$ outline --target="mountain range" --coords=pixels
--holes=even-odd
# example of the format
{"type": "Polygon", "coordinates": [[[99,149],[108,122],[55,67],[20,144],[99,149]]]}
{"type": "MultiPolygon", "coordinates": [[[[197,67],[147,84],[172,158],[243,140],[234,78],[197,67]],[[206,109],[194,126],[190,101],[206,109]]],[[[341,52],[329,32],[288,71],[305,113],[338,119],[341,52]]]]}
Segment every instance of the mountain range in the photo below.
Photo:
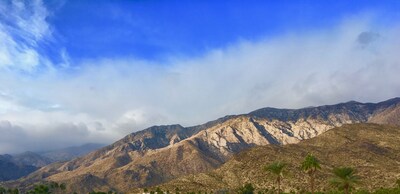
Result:
{"type": "Polygon", "coordinates": [[[102,144],[89,143],[80,146],[76,146],[70,147],[54,150],[47,151],[37,152],[28,151],[23,153],[11,155],[9,154],[0,155],[0,181],[5,181],[17,179],[21,177],[25,176],[37,170],[42,167],[50,164],[56,162],[68,161],[77,157],[82,156],[90,152],[105,146],[102,144]]]}
{"type": "Polygon", "coordinates": [[[185,127],[178,125],[154,126],[141,131],[130,134],[115,143],[92,152],[84,156],[64,162],[53,163],[43,167],[29,175],[18,180],[6,183],[9,186],[27,187],[35,183],[46,181],[53,181],[67,184],[67,190],[72,192],[85,193],[93,191],[103,191],[114,190],[124,192],[129,191],[135,188],[149,187],[165,183],[181,177],[212,171],[226,164],[237,154],[254,147],[272,145],[280,147],[285,147],[321,135],[327,131],[347,124],[368,123],[374,123],[400,126],[400,98],[395,98],[390,100],[378,103],[361,103],[353,101],[339,104],[299,109],[286,109],[264,108],[245,114],[227,116],[204,124],[191,127],[185,127]]]}

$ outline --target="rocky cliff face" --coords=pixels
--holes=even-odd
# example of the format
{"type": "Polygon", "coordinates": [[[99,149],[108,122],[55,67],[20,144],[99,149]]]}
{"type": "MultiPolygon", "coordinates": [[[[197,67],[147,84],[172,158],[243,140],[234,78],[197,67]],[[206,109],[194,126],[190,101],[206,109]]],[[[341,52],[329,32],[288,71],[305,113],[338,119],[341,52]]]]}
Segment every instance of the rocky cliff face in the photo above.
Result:
{"type": "Polygon", "coordinates": [[[283,109],[265,108],[254,111],[248,114],[229,116],[202,125],[186,128],[179,125],[161,126],[152,127],[129,135],[113,144],[80,158],[67,162],[47,166],[17,182],[26,184],[43,180],[62,182],[66,182],[71,191],[85,192],[107,188],[121,191],[125,191],[135,187],[144,187],[155,185],[184,175],[208,171],[221,165],[238,152],[259,145],[277,144],[276,145],[294,144],[306,139],[312,138],[333,128],[347,124],[371,122],[399,124],[399,117],[397,117],[399,110],[400,99],[399,98],[375,104],[351,102],[334,105],[300,109],[283,109]],[[92,184],[81,184],[88,181],[92,184]]]}

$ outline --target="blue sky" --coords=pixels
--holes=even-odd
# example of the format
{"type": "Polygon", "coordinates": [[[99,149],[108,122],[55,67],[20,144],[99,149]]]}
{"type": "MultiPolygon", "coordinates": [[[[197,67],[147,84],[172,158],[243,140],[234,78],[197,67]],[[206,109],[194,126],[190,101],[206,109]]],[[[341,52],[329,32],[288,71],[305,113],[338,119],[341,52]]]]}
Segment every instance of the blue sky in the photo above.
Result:
{"type": "Polygon", "coordinates": [[[335,25],[343,19],[356,13],[367,12],[372,12],[386,16],[388,20],[399,17],[400,1],[318,1],[314,0],[302,1],[176,1],[107,1],[101,0],[94,3],[90,1],[67,1],[61,5],[50,2],[46,3],[51,10],[54,6],[54,11],[48,19],[53,26],[57,34],[56,42],[67,50],[72,60],[79,60],[87,58],[110,57],[123,57],[127,56],[152,60],[164,59],[174,55],[183,56],[194,56],[201,55],[211,49],[229,46],[241,39],[250,40],[256,40],[267,37],[279,36],[285,33],[305,32],[321,28],[328,28],[335,25]]]}
{"type": "Polygon", "coordinates": [[[297,108],[338,103],[353,100],[364,102],[376,102],[400,96],[400,60],[398,52],[400,48],[400,1],[248,1],[84,1],[6,0],[0,2],[0,122],[0,153],[12,153],[30,150],[42,150],[51,147],[58,148],[90,142],[110,143],[132,132],[154,125],[179,123],[185,126],[200,124],[230,114],[241,114],[263,107],[297,108]]]}

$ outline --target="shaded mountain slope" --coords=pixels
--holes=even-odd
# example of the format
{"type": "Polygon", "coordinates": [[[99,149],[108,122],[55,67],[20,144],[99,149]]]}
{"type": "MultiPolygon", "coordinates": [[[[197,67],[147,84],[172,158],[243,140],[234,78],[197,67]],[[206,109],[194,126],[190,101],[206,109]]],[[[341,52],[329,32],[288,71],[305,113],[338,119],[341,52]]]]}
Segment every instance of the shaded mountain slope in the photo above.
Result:
{"type": "Polygon", "coordinates": [[[93,151],[105,146],[106,145],[100,144],[92,143],[88,143],[80,146],[74,146],[60,149],[42,152],[39,153],[40,155],[45,157],[48,158],[54,162],[66,161],[85,155],[93,151]]]}
{"type": "Polygon", "coordinates": [[[53,162],[55,162],[49,158],[46,157],[34,152],[28,151],[23,153],[14,155],[12,157],[13,162],[19,165],[34,166],[38,168],[45,166],[53,162]]]}
{"type": "Polygon", "coordinates": [[[30,173],[33,172],[38,169],[38,167],[30,165],[26,165],[21,163],[16,163],[11,155],[0,155],[0,181],[6,181],[10,180],[17,179],[30,173]]]}
{"type": "Polygon", "coordinates": [[[253,183],[257,188],[268,189],[272,189],[273,184],[273,180],[270,175],[262,170],[263,166],[278,160],[288,163],[288,174],[283,181],[283,185],[286,191],[298,191],[307,189],[307,178],[300,168],[302,159],[310,152],[320,159],[322,170],[317,175],[317,180],[316,185],[319,190],[330,189],[327,180],[332,176],[330,171],[335,167],[344,166],[351,166],[357,169],[362,179],[362,184],[357,187],[369,189],[376,189],[382,187],[392,187],[396,180],[400,178],[400,134],[400,128],[386,125],[368,124],[352,124],[333,129],[315,138],[303,141],[297,144],[282,146],[269,145],[265,146],[258,146],[240,153],[217,169],[208,173],[203,173],[180,178],[160,186],[162,189],[174,191],[177,187],[185,191],[214,191],[222,189],[235,189],[248,182],[253,183]]]}
{"type": "Polygon", "coordinates": [[[0,155],[0,181],[5,181],[17,179],[27,175],[37,170],[42,167],[50,164],[55,162],[66,161],[86,154],[103,146],[104,145],[98,144],[85,144],[81,146],[70,147],[56,150],[41,152],[37,152],[39,153],[28,151],[23,153],[12,155],[0,155]]]}

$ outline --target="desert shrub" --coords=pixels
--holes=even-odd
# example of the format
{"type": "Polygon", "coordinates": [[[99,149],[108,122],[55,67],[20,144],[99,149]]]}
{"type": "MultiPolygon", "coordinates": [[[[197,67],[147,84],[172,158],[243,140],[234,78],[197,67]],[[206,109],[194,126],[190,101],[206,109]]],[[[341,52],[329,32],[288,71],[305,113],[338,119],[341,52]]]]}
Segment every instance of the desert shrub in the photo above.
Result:
{"type": "Polygon", "coordinates": [[[238,193],[241,194],[254,194],[254,191],[255,189],[251,183],[248,183],[238,189],[238,193]]]}

